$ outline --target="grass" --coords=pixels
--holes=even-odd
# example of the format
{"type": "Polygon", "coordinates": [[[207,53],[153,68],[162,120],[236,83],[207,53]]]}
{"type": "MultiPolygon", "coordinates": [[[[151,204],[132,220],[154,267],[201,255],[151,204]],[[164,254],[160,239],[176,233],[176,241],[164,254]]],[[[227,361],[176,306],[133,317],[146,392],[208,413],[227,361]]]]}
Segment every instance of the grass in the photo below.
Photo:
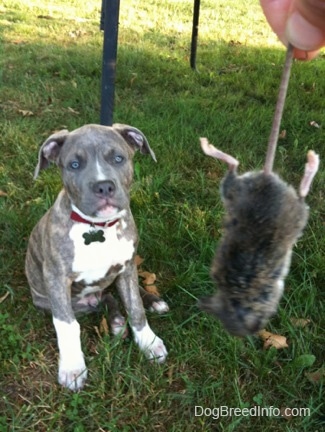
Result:
{"type": "MultiPolygon", "coordinates": [[[[189,431],[320,431],[324,429],[323,382],[320,371],[324,369],[324,220],[324,172],[322,165],[307,201],[311,208],[309,224],[294,251],[292,266],[278,313],[267,326],[267,330],[288,337],[288,348],[264,350],[258,337],[237,339],[228,335],[218,322],[198,311],[195,299],[215,289],[209,277],[209,267],[219,238],[223,211],[218,191],[225,167],[204,156],[199,148],[198,137],[203,136],[240,160],[242,172],[262,167],[285,51],[267,25],[256,1],[204,1],[201,7],[197,74],[188,65],[192,13],[190,3],[184,0],[121,1],[118,61],[114,121],[136,126],[145,133],[158,158],[157,164],[139,155],[135,159],[136,173],[132,195],[132,208],[140,233],[139,254],[145,258],[144,268],[157,274],[159,287],[171,310],[166,316],[147,315],[151,326],[167,345],[170,356],[163,366],[148,364],[131,340],[123,341],[106,336],[99,337],[95,329],[107,311],[80,318],[83,346],[90,373],[86,388],[75,394],[60,388],[56,382],[57,366],[56,338],[50,317],[34,309],[24,274],[24,259],[29,233],[38,219],[53,202],[61,186],[57,170],[51,167],[35,183],[32,178],[39,146],[53,131],[66,127],[71,130],[84,124],[99,122],[102,36],[99,30],[100,2],[34,1],[5,0],[0,7],[1,71],[0,105],[1,131],[0,189],[6,195],[0,197],[1,253],[0,278],[0,297],[7,296],[0,304],[1,365],[0,378],[0,431],[166,431],[170,432],[189,431]],[[227,416],[214,419],[210,416],[195,416],[195,405],[213,409],[222,406],[248,408],[255,406],[280,408],[310,408],[311,416],[281,417],[227,416]],[[310,319],[309,324],[301,329],[293,325],[292,318],[310,319]]],[[[311,63],[294,63],[282,127],[288,133],[280,140],[276,160],[276,170],[289,182],[297,186],[303,171],[307,149],[312,148],[322,156],[324,143],[324,86],[325,58],[324,53],[311,63]],[[316,121],[321,127],[311,127],[310,121],[316,121]]]]}

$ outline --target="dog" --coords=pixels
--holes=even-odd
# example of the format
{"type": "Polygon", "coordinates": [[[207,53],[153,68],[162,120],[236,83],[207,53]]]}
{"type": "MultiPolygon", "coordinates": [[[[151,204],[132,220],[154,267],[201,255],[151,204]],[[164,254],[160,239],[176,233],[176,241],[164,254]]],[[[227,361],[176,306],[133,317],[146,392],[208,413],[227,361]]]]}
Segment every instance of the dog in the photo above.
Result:
{"type": "Polygon", "coordinates": [[[109,319],[114,335],[123,332],[126,327],[125,320],[118,308],[117,300],[106,289],[114,283],[127,313],[135,341],[148,359],[164,362],[168,353],[163,342],[152,330],[147,321],[144,308],[161,313],[169,311],[167,303],[139,287],[137,269],[134,261],[138,242],[137,230],[130,208],[130,188],[133,177],[133,157],[136,150],[149,155],[156,161],[155,155],[141,130],[127,125],[115,124],[111,127],[89,124],[72,131],[62,130],[50,136],[41,146],[34,178],[53,161],[60,169],[63,187],[54,204],[34,227],[29,239],[26,257],[26,274],[35,306],[51,311],[59,349],[58,383],[76,392],[83,387],[88,375],[80,340],[80,326],[74,314],[96,310],[100,302],[107,302],[109,311],[109,319]]]}

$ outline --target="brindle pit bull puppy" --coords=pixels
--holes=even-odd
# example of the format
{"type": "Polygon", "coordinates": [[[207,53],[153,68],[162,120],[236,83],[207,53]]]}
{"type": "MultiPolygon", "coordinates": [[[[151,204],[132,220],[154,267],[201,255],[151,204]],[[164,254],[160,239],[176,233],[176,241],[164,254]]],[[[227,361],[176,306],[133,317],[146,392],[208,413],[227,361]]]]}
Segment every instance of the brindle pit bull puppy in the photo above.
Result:
{"type": "Polygon", "coordinates": [[[114,282],[127,312],[136,343],[148,358],[163,362],[168,354],[163,341],[154,334],[146,320],[144,306],[159,313],[168,311],[168,305],[158,297],[147,293],[138,286],[138,276],[134,260],[138,241],[137,232],[129,204],[129,191],[133,176],[133,155],[137,148],[144,154],[149,154],[155,161],[155,156],[142,132],[131,126],[116,124],[111,127],[95,125],[86,125],[71,132],[63,130],[50,136],[41,146],[35,177],[53,161],[60,169],[64,187],[53,205],[36,225],[30,236],[26,259],[26,272],[35,306],[51,310],[56,331],[60,356],[58,378],[59,383],[73,390],[81,389],[88,375],[80,340],[80,327],[75,317],[75,312],[85,312],[95,310],[100,301],[108,302],[110,310],[110,323],[115,334],[124,330],[125,322],[114,298],[103,291],[114,282]]]}

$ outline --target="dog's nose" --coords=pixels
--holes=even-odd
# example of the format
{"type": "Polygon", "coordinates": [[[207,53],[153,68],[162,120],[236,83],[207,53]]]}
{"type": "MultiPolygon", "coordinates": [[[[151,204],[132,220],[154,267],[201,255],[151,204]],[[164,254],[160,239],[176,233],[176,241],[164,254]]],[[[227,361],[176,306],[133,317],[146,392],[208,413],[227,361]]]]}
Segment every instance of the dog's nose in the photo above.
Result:
{"type": "Polygon", "coordinates": [[[101,198],[103,197],[107,198],[108,197],[113,197],[116,189],[115,185],[113,181],[101,181],[93,184],[92,189],[95,194],[96,195],[101,198]]]}

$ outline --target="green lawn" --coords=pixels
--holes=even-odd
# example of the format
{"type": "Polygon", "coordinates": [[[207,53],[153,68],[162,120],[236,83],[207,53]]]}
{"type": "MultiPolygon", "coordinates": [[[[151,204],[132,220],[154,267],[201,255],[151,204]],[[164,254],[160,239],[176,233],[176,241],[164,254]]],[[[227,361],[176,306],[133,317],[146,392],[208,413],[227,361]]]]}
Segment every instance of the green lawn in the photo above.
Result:
{"type": "MultiPolygon", "coordinates": [[[[114,121],[135,126],[144,132],[156,154],[158,162],[136,155],[135,179],[132,191],[132,207],[140,235],[139,253],[145,260],[141,267],[157,274],[159,291],[171,307],[166,316],[147,315],[152,328],[164,341],[170,353],[164,365],[148,364],[131,339],[124,341],[108,336],[99,336],[96,329],[107,312],[81,317],[82,342],[90,373],[85,389],[75,394],[59,387],[56,380],[58,359],[55,334],[50,316],[34,309],[24,273],[24,259],[29,233],[39,218],[53,202],[61,186],[57,169],[53,167],[32,181],[39,145],[55,130],[99,122],[102,43],[99,21],[101,2],[4,0],[0,6],[0,114],[1,146],[0,169],[0,338],[0,431],[62,431],[66,432],[151,431],[181,432],[194,431],[323,431],[325,426],[323,385],[325,372],[324,313],[325,248],[324,173],[322,164],[307,199],[310,209],[309,224],[294,250],[292,265],[278,313],[267,326],[266,330],[287,337],[288,348],[264,350],[260,337],[237,339],[227,334],[219,322],[196,308],[197,298],[216,290],[209,276],[210,264],[221,233],[223,210],[219,194],[219,184],[226,170],[225,166],[203,155],[198,138],[205,135],[214,144],[239,159],[241,172],[262,167],[274,110],[285,51],[266,23],[258,2],[250,0],[204,1],[201,6],[198,54],[198,73],[189,68],[189,50],[192,20],[192,2],[181,0],[121,1],[121,7],[114,121]],[[291,415],[229,415],[217,416],[217,409],[221,407],[273,409],[273,414],[288,408],[296,408],[291,415]],[[306,326],[297,326],[296,319],[309,320],[306,326]]],[[[285,180],[297,187],[303,172],[307,150],[312,148],[324,159],[325,125],[324,103],[325,83],[325,52],[310,63],[294,63],[281,130],[286,132],[280,141],[275,163],[276,169],[285,180]]]]}

